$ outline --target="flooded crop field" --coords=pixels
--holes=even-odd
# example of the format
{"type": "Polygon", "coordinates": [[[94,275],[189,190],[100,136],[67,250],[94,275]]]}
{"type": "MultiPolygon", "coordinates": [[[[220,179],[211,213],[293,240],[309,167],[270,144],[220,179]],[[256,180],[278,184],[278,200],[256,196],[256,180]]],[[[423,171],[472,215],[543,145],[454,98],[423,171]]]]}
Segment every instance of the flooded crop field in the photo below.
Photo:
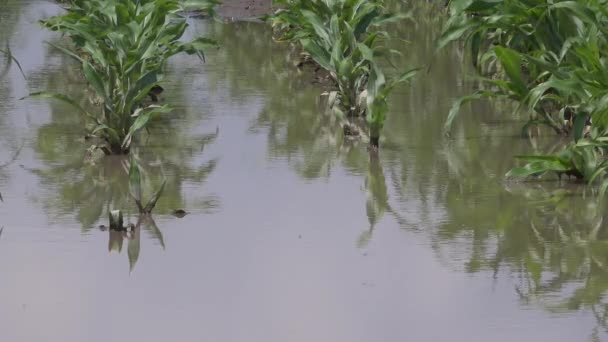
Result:
{"type": "MultiPolygon", "coordinates": [[[[515,178],[504,176],[512,168],[523,165],[515,156],[558,151],[569,138],[556,136],[549,128],[538,136],[521,137],[528,114],[512,115],[518,105],[504,100],[483,99],[464,105],[447,136],[445,122],[455,100],[480,89],[468,48],[460,41],[436,48],[449,16],[443,2],[386,1],[390,10],[411,13],[411,19],[385,24],[390,37],[385,46],[401,52],[377,63],[383,70],[420,68],[407,84],[396,85],[386,104],[370,101],[362,111],[383,112],[379,145],[373,145],[376,117],[360,120],[326,109],[332,94],[331,70],[325,73],[310,59],[301,59],[301,48],[280,39],[262,16],[273,12],[268,1],[228,1],[216,9],[219,20],[203,15],[188,16],[181,42],[193,41],[202,36],[217,42],[186,47],[164,64],[158,99],[147,99],[154,83],[145,84],[142,95],[133,95],[134,83],[115,78],[98,86],[93,73],[112,72],[119,49],[95,63],[83,55],[71,56],[60,49],[70,44],[70,36],[44,27],[38,21],[65,14],[65,5],[39,0],[0,0],[0,64],[0,275],[0,341],[216,341],[313,342],[398,341],[608,341],[608,228],[602,218],[606,211],[595,187],[563,177],[515,178]],[[27,96],[39,92],[64,94],[91,115],[82,115],[74,105],[52,96],[27,96]],[[131,100],[133,106],[116,119],[120,128],[110,127],[110,113],[131,100]],[[155,111],[162,112],[137,130],[134,122],[155,111]],[[109,219],[119,209],[123,222],[116,227],[109,219]],[[102,106],[104,119],[90,120],[102,106]]],[[[379,79],[375,64],[359,79],[366,83],[379,79]]],[[[347,95],[337,92],[340,108],[354,108],[347,95]]],[[[334,74],[350,66],[339,64],[334,74]]]]}

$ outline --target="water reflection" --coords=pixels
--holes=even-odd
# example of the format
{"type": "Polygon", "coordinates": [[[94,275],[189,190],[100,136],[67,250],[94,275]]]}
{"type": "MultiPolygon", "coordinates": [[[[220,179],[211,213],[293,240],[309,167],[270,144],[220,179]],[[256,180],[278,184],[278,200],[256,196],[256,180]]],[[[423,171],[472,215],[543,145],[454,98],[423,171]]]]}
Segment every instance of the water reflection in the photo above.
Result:
{"type": "Polygon", "coordinates": [[[411,43],[394,42],[404,55],[397,63],[401,65],[430,65],[430,71],[419,76],[412,87],[402,88],[393,98],[383,146],[379,156],[369,154],[363,144],[345,139],[336,118],[324,112],[319,88],[310,85],[289,63],[290,49],[258,55],[275,48],[269,44],[269,33],[255,24],[247,23],[223,27],[215,32],[232,46],[253,54],[227,54],[228,70],[237,70],[245,65],[251,77],[243,78],[228,75],[233,96],[239,98],[241,88],[258,88],[266,91],[267,99],[258,117],[252,122],[251,131],[266,135],[269,157],[285,162],[302,178],[308,180],[330,178],[337,166],[363,179],[363,209],[367,213],[369,227],[360,234],[357,245],[364,249],[372,240],[376,228],[386,216],[398,223],[400,227],[426,235],[438,257],[447,264],[471,273],[489,274],[493,282],[505,267],[509,278],[517,279],[514,294],[526,305],[537,305],[553,312],[589,310],[595,314],[598,324],[593,336],[605,334],[607,305],[603,300],[608,284],[604,210],[591,196],[585,197],[579,186],[564,192],[556,190],[546,191],[547,184],[535,189],[531,184],[505,184],[504,174],[516,163],[512,156],[538,150],[546,151],[562,143],[551,136],[527,140],[520,137],[521,122],[504,119],[503,112],[513,110],[512,104],[478,102],[463,113],[449,140],[443,136],[443,122],[453,99],[470,91],[474,84],[464,81],[470,71],[458,46],[436,54],[434,45],[442,24],[435,5],[415,7],[417,26],[397,25],[392,28],[396,36],[404,37],[411,43]]]}
{"type": "Polygon", "coordinates": [[[465,211],[470,213],[471,207],[451,205],[454,214],[458,213],[458,223],[445,223],[437,233],[442,253],[451,250],[450,255],[462,255],[466,271],[471,273],[489,271],[497,278],[506,273],[514,283],[514,289],[523,304],[539,305],[552,313],[563,313],[583,310],[592,312],[597,320],[598,328],[608,334],[606,316],[607,305],[605,298],[608,288],[608,228],[605,221],[606,207],[578,186],[563,187],[556,184],[508,184],[505,192],[501,192],[495,201],[477,202],[475,208],[476,216],[466,219],[465,211]]]}
{"type": "Polygon", "coordinates": [[[377,223],[383,216],[389,207],[388,200],[388,194],[385,177],[383,171],[382,166],[376,153],[371,153],[370,156],[368,171],[365,178],[365,189],[367,194],[366,207],[366,211],[369,223],[369,230],[365,231],[359,239],[358,244],[359,247],[365,247],[369,242],[371,240],[374,229],[377,223]]]}
{"type": "MultiPolygon", "coordinates": [[[[81,226],[83,232],[87,232],[102,223],[107,224],[108,211],[121,208],[126,214],[138,212],[129,192],[128,176],[129,159],[121,156],[101,157],[88,147],[94,143],[86,139],[83,118],[70,107],[58,102],[44,102],[48,109],[49,118],[37,126],[35,142],[32,147],[42,165],[26,162],[21,169],[36,175],[41,190],[30,199],[41,205],[53,220],[62,221],[73,217],[81,226]]],[[[155,215],[170,215],[176,210],[187,210],[194,213],[212,213],[219,209],[220,202],[217,196],[199,191],[193,198],[185,193],[187,186],[201,188],[217,167],[219,159],[206,157],[206,148],[218,139],[220,132],[218,128],[205,127],[199,128],[198,124],[203,118],[204,112],[192,111],[182,104],[176,108],[172,119],[162,118],[141,137],[130,156],[140,167],[144,191],[151,192],[156,189],[166,180],[165,189],[154,210],[155,215]]],[[[65,93],[79,101],[82,106],[91,106],[87,96],[86,85],[72,61],[51,47],[45,50],[47,63],[30,74],[30,81],[37,90],[55,91],[65,93]]],[[[127,252],[131,271],[135,266],[140,254],[140,237],[142,229],[164,249],[165,245],[162,233],[150,215],[139,216],[132,232],[110,230],[108,246],[110,252],[114,251],[121,252],[124,240],[127,240],[127,252]]],[[[165,101],[178,101],[189,88],[179,80],[167,85],[169,96],[165,101]]]]}
{"type": "Polygon", "coordinates": [[[141,231],[145,230],[151,238],[157,240],[162,248],[165,249],[164,239],[161,231],[156,224],[152,216],[148,214],[140,214],[137,219],[137,223],[129,226],[129,228],[123,229],[108,229],[108,234],[109,238],[108,245],[108,250],[110,253],[115,252],[120,254],[122,251],[124,241],[127,240],[127,253],[130,271],[133,271],[140,255],[141,243],[140,244],[141,235],[141,231]]]}
{"type": "MultiPolygon", "coordinates": [[[[221,42],[221,50],[208,52],[208,59],[219,62],[204,66],[179,62],[168,66],[176,81],[167,85],[166,101],[176,105],[175,115],[152,128],[149,140],[145,135],[133,153],[146,176],[146,189],[156,189],[166,176],[166,189],[154,212],[159,221],[181,207],[193,213],[212,212],[220,207],[218,198],[203,192],[205,182],[216,170],[220,161],[211,154],[223,131],[206,124],[215,103],[254,108],[260,112],[246,112],[249,132],[263,141],[268,162],[287,166],[305,182],[341,182],[352,177],[361,188],[358,210],[368,218],[358,221],[355,234],[347,235],[346,250],[334,248],[340,242],[328,232],[306,241],[314,245],[293,248],[278,230],[266,230],[262,245],[256,239],[246,240],[259,233],[246,219],[245,229],[217,229],[215,239],[183,239],[178,247],[194,246],[201,259],[211,260],[218,273],[244,267],[252,272],[274,276],[283,267],[267,262],[302,247],[302,256],[287,258],[285,267],[307,275],[319,275],[319,292],[338,308],[347,308],[326,317],[345,317],[355,297],[375,298],[373,288],[360,292],[354,284],[360,274],[377,279],[383,298],[403,298],[403,288],[382,286],[408,283],[407,277],[391,279],[396,270],[370,274],[362,264],[383,259],[344,259],[322,274],[323,268],[311,262],[311,254],[338,260],[358,248],[386,252],[403,251],[401,240],[381,245],[382,233],[395,229],[416,244],[427,244],[444,264],[488,281],[514,283],[512,297],[552,313],[570,314],[581,311],[593,313],[598,321],[592,336],[598,341],[605,336],[607,307],[604,297],[608,284],[604,209],[578,186],[562,190],[552,183],[508,183],[502,175],[515,164],[512,155],[551,148],[555,139],[542,137],[530,143],[518,137],[520,123],[502,120],[501,110],[509,110],[509,104],[476,103],[463,113],[450,140],[446,140],[441,129],[452,99],[468,91],[464,76],[468,71],[460,49],[455,47],[435,55],[434,44],[442,20],[433,6],[415,8],[418,28],[405,23],[392,28],[411,43],[394,42],[405,54],[396,64],[409,66],[432,64],[429,74],[422,74],[411,87],[401,88],[393,98],[381,154],[370,156],[364,143],[344,138],[337,118],[327,114],[311,77],[291,65],[294,50],[272,42],[269,28],[257,23],[212,24],[196,23],[221,42]],[[354,265],[356,277],[347,272],[334,293],[327,280],[347,265],[354,265]],[[259,259],[257,248],[278,247],[282,248],[268,251],[268,259],[259,259]],[[224,244],[234,246],[234,260],[225,257],[224,244]],[[299,266],[309,266],[314,272],[292,267],[292,260],[299,266]],[[317,243],[327,243],[328,254],[323,254],[317,243]],[[210,96],[229,97],[210,100],[210,96]]],[[[132,231],[106,231],[99,249],[105,249],[106,237],[110,253],[125,253],[132,270],[141,256],[141,238],[151,237],[164,249],[163,233],[150,216],[139,216],[127,190],[128,161],[119,157],[87,160],[81,118],[68,107],[52,102],[32,129],[33,161],[23,161],[24,168],[36,176],[35,192],[29,193],[31,203],[42,206],[46,214],[59,222],[76,220],[85,232],[107,221],[108,209],[122,208],[136,228],[132,231]]],[[[43,54],[48,63],[28,75],[35,89],[60,90],[79,95],[84,84],[68,60],[50,49],[43,54]]],[[[181,292],[190,295],[206,284],[213,283],[205,292],[221,294],[208,314],[229,325],[236,309],[223,300],[242,290],[242,277],[217,277],[211,280],[204,274],[181,292]]],[[[170,265],[166,273],[156,269],[143,281],[158,286],[161,282],[147,281],[181,274],[175,266],[187,258],[162,256],[170,265]]],[[[450,272],[438,268],[418,274],[410,283],[427,283],[450,272]]],[[[287,272],[277,281],[269,277],[278,292],[297,289],[287,272]]],[[[394,312],[420,315],[405,305],[403,311],[391,311],[371,299],[361,307],[379,309],[378,313],[394,312]]],[[[258,284],[243,295],[248,300],[269,289],[262,278],[258,284]]],[[[234,204],[259,199],[258,195],[244,194],[232,189],[234,204]]],[[[226,151],[233,154],[239,143],[258,143],[245,139],[231,141],[226,151]]],[[[22,234],[24,245],[2,245],[16,250],[36,240],[22,234]]],[[[384,327],[393,328],[372,322],[368,330],[374,335],[384,327]]],[[[418,261],[404,262],[399,258],[397,267],[415,268],[418,261]]],[[[267,180],[279,174],[264,169],[269,178],[251,177],[250,181],[267,180]]],[[[253,210],[261,222],[271,214],[263,210],[253,210]]],[[[242,214],[243,207],[235,205],[227,216],[242,214]]],[[[432,297],[443,294],[431,288],[420,294],[432,297]]],[[[405,255],[419,256],[418,252],[390,255],[389,262],[405,255]]],[[[0,82],[0,98],[12,90],[0,82]]],[[[218,220],[222,228],[242,221],[218,220]]],[[[56,245],[49,244],[50,255],[58,256],[56,245]]],[[[252,324],[264,324],[265,311],[252,324]]],[[[553,329],[543,319],[538,329],[553,329]]],[[[462,294],[475,298],[476,288],[462,294]]],[[[228,175],[225,187],[244,186],[232,184],[228,175]]],[[[492,308],[480,311],[491,314],[501,310],[492,308]]],[[[347,316],[343,328],[358,331],[348,324],[347,316]]],[[[0,129],[12,130],[0,120],[0,129]]],[[[454,309],[469,312],[466,305],[454,309]]],[[[169,234],[167,222],[161,226],[169,234]]],[[[478,324],[492,324],[491,319],[478,324]]]]}
{"type": "MultiPolygon", "coordinates": [[[[76,218],[81,224],[84,231],[91,229],[108,208],[134,208],[128,189],[128,160],[121,157],[108,157],[97,160],[94,165],[86,162],[84,142],[75,144],[63,134],[67,131],[64,125],[55,126],[58,121],[53,121],[54,123],[42,126],[39,131],[39,143],[36,148],[42,159],[49,163],[49,167],[29,170],[38,175],[42,188],[48,190],[42,201],[47,211],[60,216],[76,213],[76,218]]],[[[202,141],[209,143],[216,139],[217,133],[192,138],[192,145],[183,146],[178,156],[160,154],[151,151],[135,150],[132,155],[140,165],[148,189],[157,189],[166,178],[165,190],[155,209],[155,213],[162,215],[170,214],[176,209],[185,208],[186,204],[182,183],[191,182],[202,185],[215,169],[218,163],[217,159],[207,160],[195,166],[190,165],[186,156],[202,141]]],[[[197,198],[188,210],[207,212],[211,212],[218,208],[219,202],[215,196],[209,195],[197,198]]]]}
{"type": "Polygon", "coordinates": [[[262,92],[268,96],[265,100],[269,102],[289,103],[305,95],[290,90],[306,88],[312,81],[310,75],[298,72],[293,63],[294,57],[297,53],[296,49],[285,44],[279,44],[273,41],[271,28],[267,24],[256,22],[237,22],[228,24],[201,22],[193,22],[193,31],[210,35],[219,42],[220,46],[219,50],[209,52],[209,60],[220,61],[219,68],[212,69],[208,75],[210,86],[217,89],[219,85],[227,85],[231,100],[241,104],[249,100],[249,95],[253,92],[262,92]],[[243,77],[244,73],[248,77],[243,77]]]}
{"type": "MultiPolygon", "coordinates": [[[[13,134],[9,124],[7,123],[8,115],[0,115],[0,145],[8,147],[0,151],[0,184],[7,180],[7,174],[4,169],[15,160],[23,147],[23,143],[13,134]]],[[[17,70],[17,66],[6,53],[0,52],[0,99],[11,99],[12,93],[10,78],[12,72],[17,70]]],[[[19,15],[12,15],[5,13],[0,13],[0,48],[8,52],[11,45],[10,39],[12,36],[15,26],[19,19],[19,15]]],[[[8,112],[12,107],[10,101],[0,101],[0,113],[8,112]]],[[[5,8],[9,5],[6,0],[0,1],[0,8],[5,8]]]]}

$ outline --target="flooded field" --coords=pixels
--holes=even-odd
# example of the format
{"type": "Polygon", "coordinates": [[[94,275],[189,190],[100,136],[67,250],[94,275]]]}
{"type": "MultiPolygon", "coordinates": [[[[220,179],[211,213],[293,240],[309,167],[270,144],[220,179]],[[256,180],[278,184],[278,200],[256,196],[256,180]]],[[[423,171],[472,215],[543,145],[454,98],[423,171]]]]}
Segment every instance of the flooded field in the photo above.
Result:
{"type": "Polygon", "coordinates": [[[390,27],[408,42],[393,43],[403,53],[401,65],[432,65],[409,86],[397,89],[378,156],[370,155],[366,143],[345,138],[334,116],[325,113],[315,76],[294,66],[291,47],[274,42],[268,25],[252,21],[223,22],[190,18],[187,36],[204,34],[219,41],[219,49],[207,49],[206,63],[181,55],[171,60],[162,100],[176,109],[151,128],[149,135],[132,152],[152,188],[166,179],[165,191],[151,217],[140,217],[129,195],[127,169],[123,156],[89,160],[81,116],[60,102],[19,98],[38,90],[62,91],[77,96],[87,84],[72,61],[44,42],[56,42],[62,38],[41,28],[37,21],[62,12],[54,2],[27,0],[0,0],[0,46],[7,42],[23,68],[27,82],[15,66],[0,72],[0,228],[0,335],[2,341],[316,341],[608,341],[608,308],[605,296],[608,285],[608,237],[603,219],[604,210],[582,185],[507,180],[503,175],[517,163],[513,156],[560,144],[552,134],[531,140],[520,138],[521,121],[506,121],[502,112],[513,109],[507,104],[476,103],[463,112],[450,137],[444,136],[442,127],[453,100],[471,90],[470,69],[458,45],[435,54],[435,44],[445,14],[424,1],[414,7],[416,23],[390,27]],[[124,208],[127,222],[142,223],[131,233],[106,230],[109,209],[124,208]]]}

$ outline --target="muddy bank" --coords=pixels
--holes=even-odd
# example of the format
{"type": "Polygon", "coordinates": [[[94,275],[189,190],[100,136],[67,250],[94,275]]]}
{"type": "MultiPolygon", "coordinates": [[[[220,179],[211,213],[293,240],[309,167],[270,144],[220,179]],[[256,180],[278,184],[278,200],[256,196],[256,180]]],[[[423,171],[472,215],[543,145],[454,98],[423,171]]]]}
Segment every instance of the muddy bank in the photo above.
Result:
{"type": "Polygon", "coordinates": [[[218,8],[218,14],[222,17],[231,20],[254,18],[259,17],[270,12],[272,1],[270,0],[224,0],[222,4],[218,8]]]}

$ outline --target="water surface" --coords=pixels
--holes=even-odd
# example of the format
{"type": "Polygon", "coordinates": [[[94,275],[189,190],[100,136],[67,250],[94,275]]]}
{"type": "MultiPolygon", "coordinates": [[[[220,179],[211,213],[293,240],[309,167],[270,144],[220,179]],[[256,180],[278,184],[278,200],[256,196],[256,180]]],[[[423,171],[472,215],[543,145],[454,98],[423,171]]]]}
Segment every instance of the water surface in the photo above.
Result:
{"type": "Polygon", "coordinates": [[[5,201],[0,204],[0,225],[5,227],[0,238],[0,330],[5,341],[106,341],[110,340],[183,341],[578,341],[607,339],[605,293],[608,286],[606,238],[602,207],[578,185],[507,181],[503,174],[515,164],[513,155],[554,148],[559,142],[550,134],[531,141],[518,137],[521,123],[504,114],[514,108],[506,104],[477,103],[463,113],[449,139],[440,130],[453,99],[471,90],[466,55],[456,46],[434,55],[434,43],[443,18],[436,7],[416,4],[417,23],[392,28],[393,33],[410,42],[394,43],[405,55],[395,63],[407,67],[432,64],[429,73],[420,74],[412,86],[399,89],[393,99],[379,158],[370,158],[364,143],[343,139],[337,119],[325,112],[312,76],[293,67],[296,51],[274,42],[267,26],[252,22],[217,23],[192,20],[188,35],[204,34],[219,40],[221,49],[207,51],[207,64],[183,55],[173,60],[168,70],[164,100],[176,110],[142,138],[133,152],[145,171],[148,190],[167,178],[166,190],[153,215],[131,236],[97,229],[106,222],[108,208],[124,208],[133,224],[139,220],[127,191],[125,159],[107,158],[93,165],[84,162],[86,147],[82,118],[69,107],[44,100],[17,100],[32,90],[64,91],[85,102],[84,84],[75,65],[43,42],[60,38],[40,29],[36,21],[61,11],[51,2],[4,0],[0,2],[0,42],[7,41],[24,67],[27,83],[14,66],[0,82],[0,163],[0,190],[5,201]],[[180,220],[170,213],[182,208],[190,213],[180,220]]]}

